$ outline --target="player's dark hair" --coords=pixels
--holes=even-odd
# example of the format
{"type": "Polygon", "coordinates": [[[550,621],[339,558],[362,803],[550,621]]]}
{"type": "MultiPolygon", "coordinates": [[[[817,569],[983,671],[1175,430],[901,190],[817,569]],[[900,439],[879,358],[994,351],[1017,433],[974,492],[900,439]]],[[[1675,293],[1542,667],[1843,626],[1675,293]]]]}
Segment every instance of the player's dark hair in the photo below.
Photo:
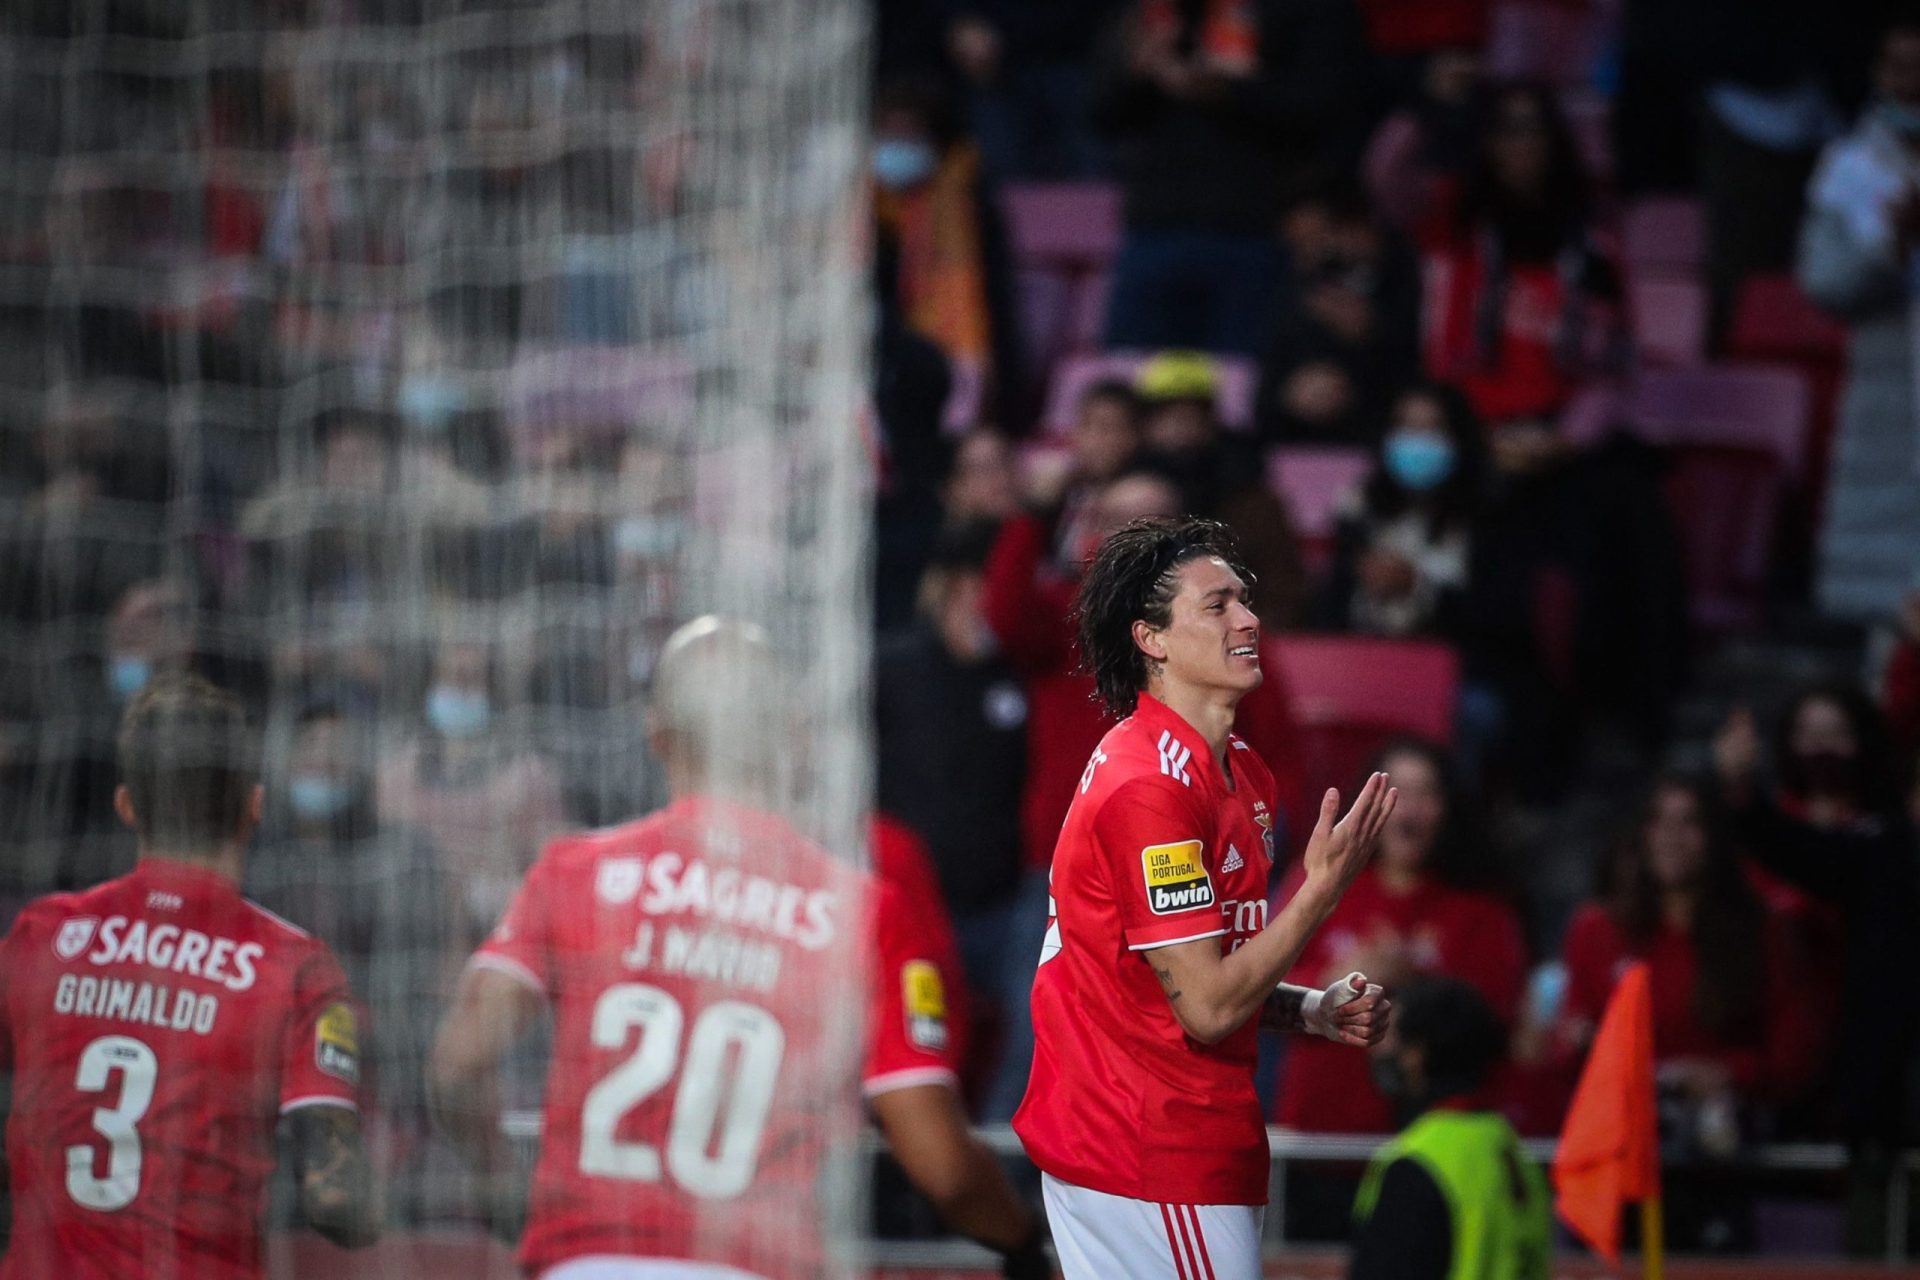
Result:
{"type": "Polygon", "coordinates": [[[117,743],[120,774],[132,802],[136,830],[144,845],[171,852],[209,852],[232,840],[243,828],[251,795],[257,779],[256,742],[243,705],[236,696],[200,676],[185,674],[160,676],[138,694],[123,716],[117,743]]]}
{"type": "Polygon", "coordinates": [[[1444,977],[1421,978],[1394,994],[1394,1023],[1400,1044],[1423,1049],[1423,1067],[1426,1078],[1426,1100],[1432,1102],[1481,1089],[1506,1053],[1507,1033],[1498,1014],[1477,990],[1460,979],[1444,977]]]}
{"type": "Polygon", "coordinates": [[[1082,671],[1094,678],[1098,699],[1118,717],[1131,714],[1148,679],[1148,659],[1132,639],[1133,623],[1143,620],[1156,629],[1169,625],[1180,565],[1201,557],[1216,557],[1225,561],[1251,589],[1254,581],[1242,563],[1232,531],[1218,521],[1190,517],[1149,517],[1129,522],[1106,538],[1088,563],[1075,601],[1082,671]]]}

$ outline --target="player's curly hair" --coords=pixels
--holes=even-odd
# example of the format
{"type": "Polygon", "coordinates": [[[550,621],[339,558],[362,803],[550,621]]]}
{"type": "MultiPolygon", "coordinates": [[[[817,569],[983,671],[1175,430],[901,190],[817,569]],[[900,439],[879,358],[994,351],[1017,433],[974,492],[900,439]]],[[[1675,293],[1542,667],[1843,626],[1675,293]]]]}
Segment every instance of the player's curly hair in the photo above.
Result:
{"type": "Polygon", "coordinates": [[[1251,587],[1254,580],[1241,561],[1236,541],[1227,526],[1212,520],[1189,517],[1149,517],[1129,522],[1106,538],[1088,563],[1077,596],[1075,609],[1082,671],[1094,678],[1098,698],[1115,716],[1130,716],[1148,679],[1148,659],[1132,639],[1132,624],[1141,619],[1157,629],[1169,625],[1179,566],[1199,557],[1220,557],[1251,587]]]}
{"type": "Polygon", "coordinates": [[[170,674],[157,677],[136,696],[123,716],[117,741],[121,780],[129,792],[138,834],[149,845],[172,853],[198,853],[213,850],[243,831],[257,776],[257,741],[242,702],[234,694],[195,674],[170,674]]]}

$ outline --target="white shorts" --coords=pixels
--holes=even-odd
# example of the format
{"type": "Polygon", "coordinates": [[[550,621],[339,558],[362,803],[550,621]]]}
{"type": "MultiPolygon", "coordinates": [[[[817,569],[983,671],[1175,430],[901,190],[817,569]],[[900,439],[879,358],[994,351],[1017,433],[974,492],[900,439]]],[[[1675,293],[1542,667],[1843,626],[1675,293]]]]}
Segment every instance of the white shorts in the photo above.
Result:
{"type": "Polygon", "coordinates": [[[542,1272],[538,1280],[763,1280],[750,1273],[722,1265],[682,1260],[648,1259],[609,1255],[593,1255],[570,1259],[542,1272]]]}
{"type": "Polygon", "coordinates": [[[1262,1275],[1260,1240],[1265,1210],[1262,1206],[1165,1204],[1116,1196],[1072,1185],[1043,1173],[1042,1188],[1048,1223],[1064,1280],[1259,1280],[1262,1275]]]}

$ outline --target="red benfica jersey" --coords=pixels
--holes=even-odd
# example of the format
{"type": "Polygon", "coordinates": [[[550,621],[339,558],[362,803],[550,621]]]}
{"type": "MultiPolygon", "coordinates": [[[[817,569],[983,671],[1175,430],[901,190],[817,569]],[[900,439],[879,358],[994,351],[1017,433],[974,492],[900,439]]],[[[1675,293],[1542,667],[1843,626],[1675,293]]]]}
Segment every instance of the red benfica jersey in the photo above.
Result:
{"type": "Polygon", "coordinates": [[[1269,1160],[1261,1110],[1254,1088],[1257,1018],[1216,1046],[1201,1045],[1186,1036],[1141,951],[1207,937],[1229,952],[1265,926],[1275,800],[1271,776],[1252,750],[1233,737],[1225,775],[1199,733],[1166,706],[1142,694],[1135,714],[1108,732],[1085,768],[1058,842],[1051,871],[1052,913],[1031,998],[1036,1045],[1029,1088],[1013,1125],[1037,1166],[1066,1182],[1110,1194],[1163,1203],[1264,1204],[1269,1160]]]}
{"type": "Polygon", "coordinates": [[[598,1255],[713,1261],[779,1280],[816,1274],[823,1253],[819,1180],[838,1107],[852,1107],[859,1056],[852,1020],[832,994],[874,924],[885,941],[865,998],[874,1031],[865,1072],[871,1092],[952,1079],[944,991],[936,966],[913,951],[917,925],[908,899],[831,858],[770,817],[689,798],[632,825],[556,841],[541,855],[500,926],[472,961],[516,976],[552,1001],[554,1026],[542,1141],[520,1260],[532,1274],[571,1258],[598,1255]]]}
{"type": "Polygon", "coordinates": [[[197,867],[149,858],[128,875],[82,893],[46,897],[25,908],[0,947],[0,1072],[12,1070],[14,1091],[6,1138],[14,1210],[11,1246],[0,1272],[4,1280],[120,1280],[239,1280],[260,1275],[259,1225],[266,1183],[274,1167],[273,1135],[280,1114],[309,1105],[355,1106],[358,1071],[357,1025],[342,972],[324,944],[242,897],[231,881],[197,867]]]}

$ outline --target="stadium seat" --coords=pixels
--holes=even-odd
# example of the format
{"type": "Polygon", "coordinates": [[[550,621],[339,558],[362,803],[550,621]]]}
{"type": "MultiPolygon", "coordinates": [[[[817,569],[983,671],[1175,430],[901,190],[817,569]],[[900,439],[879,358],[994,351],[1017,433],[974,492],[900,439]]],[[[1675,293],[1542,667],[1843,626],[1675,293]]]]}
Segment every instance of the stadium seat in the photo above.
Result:
{"type": "Polygon", "coordinates": [[[1629,321],[1637,349],[1646,362],[1658,365],[1695,366],[1704,360],[1708,299],[1705,287],[1694,280],[1681,277],[1630,278],[1627,291],[1629,321]]]}
{"type": "Polygon", "coordinates": [[[1768,275],[1749,278],[1741,288],[1728,340],[1729,354],[1746,359],[1799,363],[1842,359],[1847,338],[1844,327],[1809,299],[1790,275],[1768,275]]]}
{"type": "Polygon", "coordinates": [[[1024,266],[1078,272],[1103,268],[1117,250],[1121,234],[1121,202],[1118,187],[1107,183],[1014,184],[1001,190],[1000,201],[1015,259],[1024,266]]]}
{"type": "Polygon", "coordinates": [[[1459,659],[1451,647],[1439,643],[1341,635],[1290,634],[1271,637],[1263,642],[1263,661],[1278,670],[1288,686],[1306,794],[1315,798],[1331,785],[1349,799],[1359,775],[1379,748],[1396,736],[1412,734],[1444,743],[1451,742],[1459,681],[1459,659]]]}
{"type": "Polygon", "coordinates": [[[1625,267],[1631,276],[1647,276],[1661,273],[1699,279],[1705,256],[1705,226],[1703,208],[1697,200],[1685,198],[1647,198],[1629,204],[1622,218],[1622,250],[1625,267]]]}
{"type": "Polygon", "coordinates": [[[1070,349],[1068,337],[1072,326],[1072,314],[1076,293],[1074,284],[1055,272],[1022,267],[1016,271],[1014,278],[1015,295],[1019,311],[1023,347],[1030,368],[1043,373],[1070,349]]]}
{"type": "Polygon", "coordinates": [[[1340,501],[1362,483],[1372,468],[1372,455],[1365,449],[1353,448],[1292,446],[1276,448],[1268,454],[1267,485],[1285,502],[1309,569],[1319,574],[1330,559],[1340,501]]]}
{"type": "Polygon", "coordinates": [[[1766,449],[1691,443],[1673,449],[1665,486],[1680,529],[1687,570],[1691,619],[1699,630],[1714,634],[1754,629],[1764,621],[1770,568],[1784,492],[1784,470],[1778,457],[1766,449]]]}
{"type": "Polygon", "coordinates": [[[1491,80],[1540,80],[1564,86],[1582,85],[1591,81],[1600,45],[1601,28],[1588,7],[1531,0],[1513,2],[1496,4],[1491,13],[1487,51],[1487,73],[1491,80]]]}
{"type": "Polygon", "coordinates": [[[1789,475],[1799,476],[1806,456],[1810,399],[1808,382],[1802,371],[1772,364],[1645,370],[1630,391],[1625,416],[1650,442],[1670,446],[1708,446],[1759,450],[1775,456],[1789,475]]]}
{"type": "MultiPolygon", "coordinates": [[[[1079,355],[1068,358],[1057,368],[1051,381],[1043,424],[1045,434],[1062,434],[1071,428],[1077,403],[1087,388],[1102,379],[1119,378],[1131,382],[1149,353],[1132,351],[1079,355]]],[[[1228,430],[1243,431],[1250,428],[1258,375],[1256,362],[1242,357],[1216,356],[1220,382],[1219,405],[1222,419],[1228,430]]]]}

